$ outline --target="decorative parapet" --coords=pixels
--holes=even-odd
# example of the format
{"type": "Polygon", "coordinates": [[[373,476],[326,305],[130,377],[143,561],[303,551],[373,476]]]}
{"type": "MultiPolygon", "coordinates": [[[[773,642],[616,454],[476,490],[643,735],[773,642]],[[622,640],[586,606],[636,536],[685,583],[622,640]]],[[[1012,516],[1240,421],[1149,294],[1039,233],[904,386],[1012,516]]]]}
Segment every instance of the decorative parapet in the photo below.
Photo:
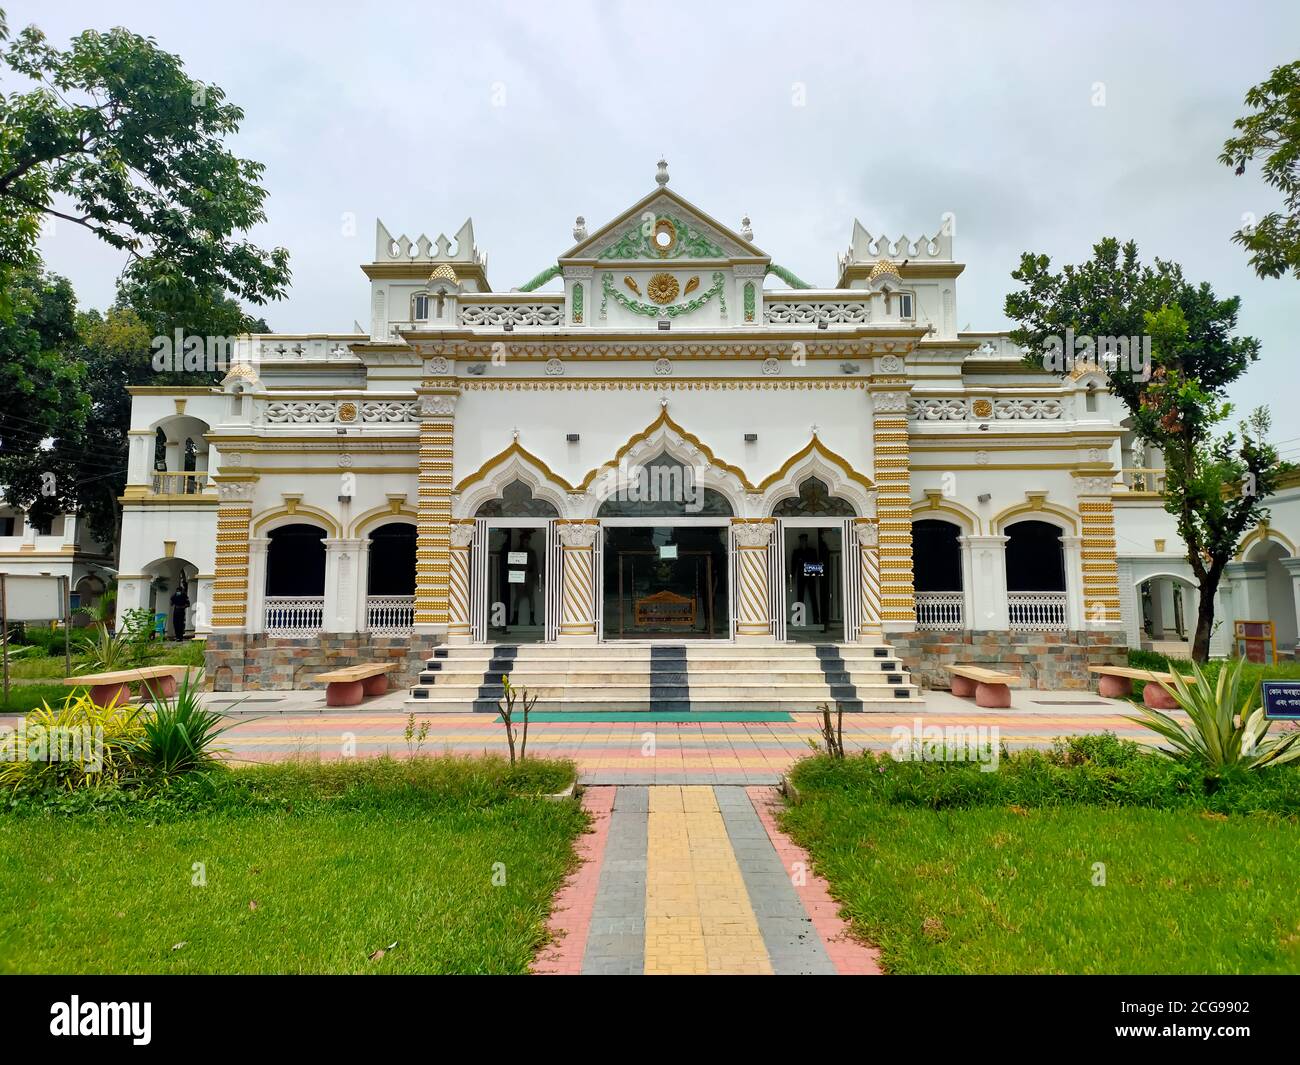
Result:
{"type": "Polygon", "coordinates": [[[358,362],[358,357],[352,352],[350,344],[366,342],[369,338],[366,334],[275,334],[251,335],[239,338],[235,346],[233,363],[256,367],[264,363],[328,362],[358,362]]]}
{"type": "Polygon", "coordinates": [[[269,425],[378,424],[417,424],[420,420],[419,404],[416,400],[394,399],[359,399],[329,400],[270,400],[265,403],[259,421],[269,425]]]}
{"type": "Polygon", "coordinates": [[[470,297],[463,297],[458,310],[459,324],[472,328],[535,327],[558,327],[564,323],[563,295],[556,294],[553,298],[534,296],[526,300],[512,300],[494,296],[490,301],[476,302],[470,297]]]}
{"type": "Polygon", "coordinates": [[[904,235],[894,239],[883,236],[873,236],[855,218],[850,246],[846,252],[837,258],[841,275],[851,266],[876,262],[882,259],[896,261],[908,260],[912,262],[953,262],[951,221],[946,218],[934,236],[921,235],[914,240],[904,235]]]}
{"type": "Polygon", "coordinates": [[[914,395],[908,405],[908,419],[915,422],[993,421],[1063,421],[1067,415],[1064,400],[1053,398],[1031,398],[1017,397],[989,399],[914,395]]]}
{"type": "Polygon", "coordinates": [[[381,221],[376,220],[376,240],[375,263],[450,262],[474,263],[486,269],[487,257],[480,254],[474,242],[472,219],[467,219],[454,237],[455,247],[453,251],[452,242],[445,234],[439,234],[435,241],[422,234],[414,240],[405,235],[392,236],[381,221]]]}
{"type": "Polygon", "coordinates": [[[815,325],[824,321],[829,325],[863,325],[871,321],[870,302],[865,298],[854,299],[828,298],[825,294],[809,293],[793,297],[783,294],[779,300],[765,295],[763,316],[765,323],[773,325],[815,325]]]}

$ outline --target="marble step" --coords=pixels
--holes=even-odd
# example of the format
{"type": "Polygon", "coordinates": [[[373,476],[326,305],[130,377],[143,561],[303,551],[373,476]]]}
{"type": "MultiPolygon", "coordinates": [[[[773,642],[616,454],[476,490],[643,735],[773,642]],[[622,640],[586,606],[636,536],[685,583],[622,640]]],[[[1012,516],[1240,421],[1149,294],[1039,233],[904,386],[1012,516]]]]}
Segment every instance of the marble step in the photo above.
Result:
{"type": "MultiPolygon", "coordinates": [[[[770,697],[746,698],[742,704],[733,698],[703,698],[693,694],[681,698],[651,697],[644,696],[614,699],[603,693],[599,698],[587,699],[570,696],[539,699],[533,708],[533,712],[604,712],[653,714],[683,712],[783,711],[793,713],[816,713],[827,698],[770,697]]],[[[487,716],[498,712],[497,699],[440,698],[416,694],[428,689],[417,689],[405,702],[405,707],[414,712],[443,713],[481,713],[487,716]]],[[[846,713],[869,712],[897,712],[926,705],[916,689],[898,688],[888,697],[866,696],[856,699],[839,699],[846,713]]]]}

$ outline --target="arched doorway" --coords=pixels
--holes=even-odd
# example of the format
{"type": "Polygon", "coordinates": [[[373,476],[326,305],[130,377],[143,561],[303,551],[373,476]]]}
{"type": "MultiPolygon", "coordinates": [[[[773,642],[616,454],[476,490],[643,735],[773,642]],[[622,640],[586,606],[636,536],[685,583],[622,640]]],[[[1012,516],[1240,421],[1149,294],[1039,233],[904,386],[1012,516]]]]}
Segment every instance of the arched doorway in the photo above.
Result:
{"type": "Polygon", "coordinates": [[[914,582],[918,630],[951,630],[964,628],[964,589],[960,540],[962,529],[953,522],[934,519],[923,519],[912,522],[912,537],[914,582]]]}
{"type": "Polygon", "coordinates": [[[323,528],[312,524],[295,523],[280,526],[269,533],[264,606],[264,627],[267,635],[275,637],[295,637],[319,633],[323,627],[325,576],[326,563],[324,539],[327,534],[323,528]]]}
{"type": "Polygon", "coordinates": [[[1068,603],[1064,554],[1060,526],[1038,520],[1025,520],[1006,525],[1006,579],[1009,627],[1013,631],[1044,631],[1063,630],[1067,627],[1068,603]]]}
{"type": "Polygon", "coordinates": [[[191,637],[194,633],[196,608],[198,603],[197,566],[182,557],[160,558],[143,567],[142,571],[149,580],[147,603],[154,620],[154,630],[161,638],[179,640],[191,637]]]}
{"type": "Polygon", "coordinates": [[[367,574],[366,620],[368,632],[380,636],[397,636],[409,634],[413,627],[416,579],[416,549],[417,527],[409,521],[386,523],[372,530],[369,535],[367,574]]]}
{"type": "Polygon", "coordinates": [[[158,495],[187,495],[202,494],[207,483],[209,451],[206,435],[210,430],[208,423],[198,418],[186,415],[176,415],[159,422],[155,430],[154,450],[152,466],[152,493],[158,495]]]}
{"type": "Polygon", "coordinates": [[[505,485],[498,497],[483,502],[475,511],[475,518],[485,521],[486,529],[483,540],[486,556],[474,574],[472,595],[479,598],[479,608],[485,611],[481,629],[486,637],[501,642],[536,642],[545,639],[547,581],[560,575],[548,573],[547,525],[559,516],[559,510],[549,500],[536,496],[531,486],[517,478],[505,485]]]}
{"type": "Polygon", "coordinates": [[[844,640],[846,594],[857,586],[846,580],[846,523],[859,515],[851,502],[833,494],[827,482],[813,474],[798,482],[796,495],[780,500],[772,509],[778,545],[782,553],[783,593],[779,601],[785,616],[784,637],[796,641],[825,642],[844,640]]]}
{"type": "Polygon", "coordinates": [[[1195,585],[1189,580],[1161,573],[1144,579],[1138,584],[1137,595],[1141,631],[1142,649],[1185,658],[1190,653],[1190,641],[1195,631],[1197,594],[1195,585]]]}
{"type": "MultiPolygon", "coordinates": [[[[1296,594],[1291,576],[1281,560],[1291,557],[1286,547],[1275,539],[1268,539],[1255,544],[1247,554],[1247,560],[1263,566],[1264,603],[1268,619],[1272,620],[1279,657],[1295,657],[1297,645],[1297,619],[1296,594]]],[[[1236,620],[1262,620],[1262,618],[1240,618],[1236,620]]]]}
{"type": "Polygon", "coordinates": [[[726,638],[730,633],[728,542],[730,519],[735,511],[726,495],[702,483],[706,473],[664,452],[622,471],[596,512],[602,526],[601,566],[603,635],[609,639],[627,638],[644,639],[726,638]]]}

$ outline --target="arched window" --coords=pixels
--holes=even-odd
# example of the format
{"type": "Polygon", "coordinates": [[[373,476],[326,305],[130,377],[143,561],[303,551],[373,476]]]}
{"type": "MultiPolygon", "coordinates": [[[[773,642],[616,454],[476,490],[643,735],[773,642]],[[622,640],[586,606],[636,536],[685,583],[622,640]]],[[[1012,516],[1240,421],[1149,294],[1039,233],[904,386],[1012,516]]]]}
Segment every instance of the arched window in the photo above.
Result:
{"type": "Polygon", "coordinates": [[[535,497],[530,486],[518,479],[506,485],[500,497],[486,501],[478,507],[475,513],[475,517],[495,517],[518,518],[526,517],[553,518],[559,517],[558,509],[548,501],[535,497]]]}
{"type": "Polygon", "coordinates": [[[315,597],[324,595],[325,579],[325,529],[309,524],[292,524],[279,527],[270,533],[267,558],[266,595],[270,597],[315,597]]]}
{"type": "Polygon", "coordinates": [[[603,501],[598,510],[598,517],[696,517],[733,516],[733,510],[730,503],[722,493],[700,484],[695,469],[664,453],[640,466],[629,466],[625,479],[621,477],[614,492],[603,501]]]}
{"type": "Polygon", "coordinates": [[[831,495],[829,487],[824,481],[815,476],[811,476],[799,483],[797,496],[782,500],[773,508],[773,517],[853,517],[857,514],[852,504],[842,498],[831,495]]]}
{"type": "Polygon", "coordinates": [[[416,526],[408,522],[391,522],[375,529],[369,534],[370,546],[368,557],[368,594],[372,596],[411,596],[415,594],[416,574],[416,526]]]}
{"type": "Polygon", "coordinates": [[[944,520],[924,519],[913,522],[912,535],[914,583],[918,628],[929,630],[954,630],[963,628],[965,613],[959,525],[944,520]]]}
{"type": "Polygon", "coordinates": [[[1004,531],[1008,538],[1006,549],[1007,591],[1039,591],[1064,592],[1066,588],[1064,560],[1061,542],[1061,530],[1057,525],[1035,520],[1027,520],[1008,525],[1004,531]]]}

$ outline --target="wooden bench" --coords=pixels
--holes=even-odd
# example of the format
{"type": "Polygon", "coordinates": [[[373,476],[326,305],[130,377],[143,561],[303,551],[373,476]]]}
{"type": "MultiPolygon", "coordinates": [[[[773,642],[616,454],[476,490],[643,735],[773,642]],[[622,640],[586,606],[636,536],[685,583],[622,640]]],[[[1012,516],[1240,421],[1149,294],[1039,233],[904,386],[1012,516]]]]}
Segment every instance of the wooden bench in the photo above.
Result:
{"type": "Polygon", "coordinates": [[[387,673],[396,667],[392,662],[380,664],[365,664],[341,668],[314,677],[314,681],[326,683],[326,706],[348,706],[360,704],[365,696],[384,694],[388,689],[387,673]]]}
{"type": "Polygon", "coordinates": [[[1121,666],[1091,666],[1089,672],[1099,675],[1098,694],[1112,698],[1128,698],[1132,693],[1132,684],[1135,680],[1147,682],[1142,695],[1144,704],[1150,709],[1169,710],[1178,708],[1178,702],[1162,687],[1162,683],[1173,683],[1172,673],[1154,671],[1121,666]]]}
{"type": "Polygon", "coordinates": [[[951,690],[954,695],[961,697],[974,697],[978,706],[988,708],[1008,708],[1011,704],[1009,684],[1021,682],[1020,676],[972,665],[962,664],[952,664],[944,667],[952,675],[951,690]]]}
{"type": "Polygon", "coordinates": [[[143,695],[153,698],[168,698],[176,694],[179,678],[190,672],[190,667],[182,665],[161,665],[63,678],[63,684],[75,687],[88,687],[91,700],[98,706],[107,706],[115,701],[122,706],[131,701],[131,684],[137,682],[141,685],[143,695]]]}

